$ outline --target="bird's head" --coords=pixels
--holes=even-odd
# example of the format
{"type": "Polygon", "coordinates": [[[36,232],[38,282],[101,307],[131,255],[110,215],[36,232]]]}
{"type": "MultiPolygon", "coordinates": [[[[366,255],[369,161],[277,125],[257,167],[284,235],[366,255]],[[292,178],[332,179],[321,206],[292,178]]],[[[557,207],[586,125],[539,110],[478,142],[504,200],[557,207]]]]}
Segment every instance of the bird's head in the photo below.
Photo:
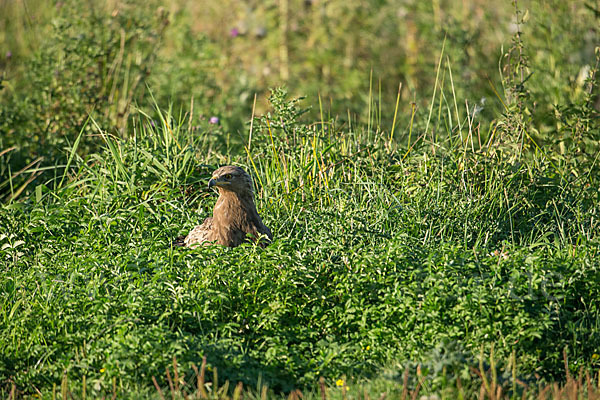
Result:
{"type": "Polygon", "coordinates": [[[209,188],[216,186],[221,191],[228,191],[237,193],[241,195],[252,195],[253,187],[251,178],[242,168],[235,166],[224,166],[214,171],[208,184],[209,188]]]}

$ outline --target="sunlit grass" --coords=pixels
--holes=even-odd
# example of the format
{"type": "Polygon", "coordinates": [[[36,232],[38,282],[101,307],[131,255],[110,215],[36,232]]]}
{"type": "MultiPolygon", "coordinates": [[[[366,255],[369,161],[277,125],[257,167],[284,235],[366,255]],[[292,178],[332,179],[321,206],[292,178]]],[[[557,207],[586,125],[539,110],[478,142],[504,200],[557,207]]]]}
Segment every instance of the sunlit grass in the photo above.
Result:
{"type": "MultiPolygon", "coordinates": [[[[264,96],[245,75],[222,67],[237,58],[231,51],[245,48],[241,37],[229,35],[230,47],[204,41],[185,28],[186,15],[169,16],[165,8],[123,7],[117,2],[95,9],[94,20],[81,5],[61,9],[52,38],[31,61],[29,78],[8,86],[0,102],[0,391],[7,396],[75,397],[234,398],[406,398],[596,398],[600,355],[600,223],[597,76],[600,53],[591,55],[583,26],[562,27],[556,15],[591,18],[593,9],[556,3],[556,14],[537,4],[528,15],[511,4],[518,26],[535,17],[528,32],[546,32],[539,37],[516,36],[503,48],[498,72],[474,81],[473,73],[491,62],[469,40],[473,27],[455,9],[411,2],[407,10],[422,30],[429,27],[429,7],[433,7],[434,28],[408,48],[407,65],[370,65],[359,83],[354,70],[323,65],[321,56],[334,65],[355,50],[350,47],[314,58],[309,65],[294,64],[294,48],[288,49],[290,80],[296,71],[318,69],[323,91],[303,74],[288,86],[315,94],[301,100],[279,88],[264,96]],[[211,214],[217,196],[205,185],[215,167],[238,164],[253,176],[258,209],[275,240],[265,249],[248,244],[232,249],[212,246],[191,250],[171,247],[171,242],[211,214]],[[163,41],[176,40],[169,60],[161,59],[163,41]],[[347,90],[361,87],[346,112],[347,90]],[[439,27],[445,15],[453,23],[445,34],[439,27]],[[555,22],[553,31],[543,31],[544,16],[555,22]],[[428,41],[427,58],[418,59],[423,40],[428,41]],[[560,64],[567,53],[582,65],[560,64]],[[176,105],[164,100],[173,94],[176,105]]],[[[329,10],[340,2],[313,2],[302,10],[329,10]]],[[[282,46],[268,37],[259,43],[269,52],[282,46]]],[[[308,39],[321,36],[321,25],[305,32],[308,39]]],[[[353,13],[331,20],[347,27],[353,13]]],[[[385,47],[373,39],[373,54],[385,54],[385,47]]],[[[337,46],[352,43],[350,34],[329,44],[337,46]]],[[[401,37],[416,39],[414,26],[401,37]]],[[[469,7],[481,11],[482,2],[472,0],[469,7]]],[[[477,14],[475,26],[492,17],[477,14]]],[[[367,16],[355,26],[373,26],[367,16]]],[[[239,55],[247,61],[259,53],[239,55]]],[[[304,21],[302,12],[291,20],[304,21]]]]}
{"type": "Polygon", "coordinates": [[[311,387],[321,375],[333,382],[341,376],[368,377],[393,360],[422,360],[433,371],[441,365],[457,374],[465,364],[446,363],[431,353],[437,346],[454,343],[449,354],[468,359],[494,346],[497,356],[507,360],[516,352],[522,380],[538,372],[550,380],[563,376],[562,350],[567,348],[574,365],[593,366],[597,347],[598,243],[597,206],[589,197],[594,186],[560,180],[549,160],[535,156],[520,166],[485,159],[489,149],[465,143],[473,138],[429,140],[426,134],[408,148],[389,149],[389,134],[336,128],[333,120],[309,125],[294,117],[300,110],[276,91],[274,114],[256,120],[252,147],[224,158],[214,147],[219,127],[191,128],[186,119],[158,109],[156,117],[143,116],[134,122],[129,140],[118,139],[90,121],[105,143],[103,152],[80,158],[72,148],[66,173],[42,185],[31,200],[3,206],[2,256],[5,261],[2,318],[6,327],[1,336],[6,361],[2,374],[28,393],[57,384],[66,373],[70,380],[85,377],[97,394],[111,389],[114,380],[121,394],[151,388],[151,376],[160,377],[173,356],[187,372],[206,355],[210,368],[216,368],[231,382],[253,383],[259,378],[277,391],[311,387]],[[171,239],[185,233],[211,212],[216,196],[206,188],[206,178],[222,162],[240,164],[255,176],[258,208],[276,238],[269,247],[171,249],[171,239]]]}

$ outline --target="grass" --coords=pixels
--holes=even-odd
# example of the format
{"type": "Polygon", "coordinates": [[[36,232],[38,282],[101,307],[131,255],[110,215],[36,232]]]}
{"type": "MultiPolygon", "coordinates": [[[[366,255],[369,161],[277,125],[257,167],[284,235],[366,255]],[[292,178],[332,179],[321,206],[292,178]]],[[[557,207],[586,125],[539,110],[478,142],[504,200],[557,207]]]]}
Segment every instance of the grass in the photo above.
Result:
{"type": "Polygon", "coordinates": [[[564,377],[563,348],[568,351],[573,373],[581,366],[593,372],[600,344],[598,298],[597,180],[593,175],[564,182],[548,159],[538,154],[523,164],[486,162],[486,147],[472,151],[470,143],[450,139],[434,143],[423,136],[410,151],[389,146],[388,134],[337,128],[334,121],[308,125],[301,121],[298,101],[286,101],[284,91],[274,91],[272,115],[255,120],[252,149],[222,157],[223,151],[214,149],[218,129],[195,131],[185,120],[159,110],[157,120],[142,117],[135,123],[131,140],[117,139],[92,122],[105,143],[103,152],[82,158],[72,148],[69,167],[56,188],[43,184],[29,200],[2,206],[3,307],[3,377],[24,392],[46,391],[66,376],[71,381],[85,376],[92,387],[88,392],[99,396],[116,382],[120,393],[133,393],[151,388],[153,376],[160,380],[174,356],[184,372],[204,359],[230,381],[253,385],[260,379],[278,392],[310,387],[322,376],[333,382],[345,376],[369,378],[391,360],[419,360],[433,377],[443,371],[454,376],[481,352],[507,360],[515,353],[520,379],[527,380],[537,374],[550,381],[564,377]],[[277,239],[266,249],[246,245],[233,249],[214,247],[191,250],[170,247],[171,239],[188,231],[210,211],[216,197],[204,187],[211,170],[222,163],[239,163],[256,176],[258,208],[277,239]]]}
{"type": "MultiPolygon", "coordinates": [[[[471,375],[462,380],[458,378],[453,382],[447,380],[446,374],[442,377],[443,385],[439,391],[432,390],[435,381],[425,375],[418,365],[415,374],[411,376],[409,367],[400,374],[397,366],[388,370],[378,378],[365,382],[350,382],[344,377],[328,384],[324,378],[320,378],[317,386],[303,390],[297,389],[290,391],[288,396],[276,393],[259,378],[255,388],[245,386],[240,381],[233,388],[229,380],[221,383],[217,369],[210,369],[204,357],[200,368],[192,364],[192,373],[181,374],[177,360],[173,357],[173,363],[165,369],[166,382],[163,388],[153,376],[154,391],[141,389],[133,395],[129,392],[129,397],[139,398],[206,399],[222,400],[248,398],[253,399],[285,398],[292,399],[336,399],[361,398],[365,400],[376,399],[395,398],[404,400],[422,398],[478,398],[501,399],[516,398],[527,399],[532,398],[557,400],[566,398],[571,399],[597,399],[600,395],[597,384],[589,374],[580,374],[574,378],[568,372],[565,384],[555,384],[526,383],[516,378],[516,368],[514,363],[510,364],[512,375],[512,382],[505,381],[493,363],[489,369],[480,358],[479,367],[470,367],[471,375]]],[[[88,382],[84,376],[82,382],[71,383],[65,374],[59,386],[54,384],[51,394],[52,399],[80,398],[85,399],[90,391],[88,382]]],[[[115,398],[124,394],[114,378],[111,386],[102,398],[108,397],[115,398]]],[[[19,394],[14,384],[8,394],[9,399],[17,398],[19,394]]],[[[38,398],[45,396],[38,391],[31,397],[38,398]]],[[[565,364],[568,358],[565,352],[565,364]]],[[[511,360],[515,360],[514,353],[511,360]]]]}
{"type": "MultiPolygon", "coordinates": [[[[173,93],[210,81],[210,67],[202,68],[188,58],[218,63],[214,43],[193,40],[176,15],[172,24],[165,9],[149,11],[132,3],[130,8],[93,9],[92,18],[75,6],[52,9],[59,16],[50,41],[31,57],[30,69],[10,64],[22,79],[9,84],[0,101],[0,350],[0,392],[4,397],[81,398],[384,398],[597,398],[600,360],[600,194],[597,74],[600,52],[589,55],[590,30],[566,28],[536,5],[533,17],[516,7],[516,30],[500,61],[499,77],[486,79],[486,89],[469,87],[471,69],[483,71],[489,60],[470,63],[455,41],[471,30],[427,33],[437,49],[417,78],[418,60],[410,60],[410,77],[393,86],[392,97],[372,68],[365,75],[367,84],[347,81],[332,89],[345,74],[331,68],[327,91],[363,86],[364,93],[344,115],[327,96],[295,98],[279,87],[249,103],[245,86],[224,102],[204,94],[186,104],[176,97],[176,107],[164,102],[166,88],[174,80],[173,93]],[[275,241],[265,249],[248,244],[232,249],[213,246],[191,250],[171,247],[171,242],[211,213],[217,195],[205,187],[212,170],[224,164],[240,165],[253,175],[258,209],[275,241]],[[166,62],[159,51],[179,49],[187,55],[166,62]],[[166,50],[160,45],[179,36],[190,39],[166,50]],[[421,94],[410,87],[414,81],[431,83],[421,94]],[[518,28],[534,17],[538,20],[523,32],[518,28]],[[561,57],[566,54],[585,63],[568,63],[561,57]],[[557,23],[545,31],[544,16],[557,23]],[[548,39],[554,46],[538,45],[548,39]]],[[[269,35],[260,46],[288,54],[288,75],[315,67],[296,63],[302,41],[288,32],[290,48],[270,47],[269,35]]],[[[593,20],[593,7],[557,7],[557,12],[593,20]]],[[[235,60],[237,41],[221,51],[235,60]]],[[[423,20],[421,6],[412,3],[409,11],[423,20]]],[[[436,18],[443,19],[445,10],[435,1],[436,18]]],[[[377,20],[369,18],[355,24],[370,26],[377,20]]],[[[373,51],[386,53],[381,41],[373,51]]],[[[24,16],[13,6],[10,15],[24,16]]],[[[305,88],[320,87],[312,79],[305,88]]]]}

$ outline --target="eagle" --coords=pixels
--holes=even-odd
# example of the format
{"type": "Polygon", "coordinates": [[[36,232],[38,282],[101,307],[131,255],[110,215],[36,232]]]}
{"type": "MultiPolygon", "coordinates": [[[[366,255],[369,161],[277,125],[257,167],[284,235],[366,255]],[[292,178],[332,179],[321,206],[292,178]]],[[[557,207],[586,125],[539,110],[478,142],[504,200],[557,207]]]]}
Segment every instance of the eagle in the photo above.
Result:
{"type": "Polygon", "coordinates": [[[206,218],[202,224],[193,228],[185,238],[177,244],[192,248],[202,245],[215,244],[231,247],[235,247],[247,241],[252,241],[259,244],[263,247],[272,241],[273,237],[271,231],[263,223],[258,213],[254,202],[252,178],[243,169],[237,166],[224,166],[214,171],[208,183],[209,188],[217,187],[219,193],[219,197],[213,209],[213,216],[206,218]]]}

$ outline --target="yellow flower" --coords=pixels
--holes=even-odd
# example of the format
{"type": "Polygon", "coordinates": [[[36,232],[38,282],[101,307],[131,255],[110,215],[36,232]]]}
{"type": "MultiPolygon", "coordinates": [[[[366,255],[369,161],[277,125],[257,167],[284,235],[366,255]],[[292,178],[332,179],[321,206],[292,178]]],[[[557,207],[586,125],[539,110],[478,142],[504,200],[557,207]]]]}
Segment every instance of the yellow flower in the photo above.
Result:
{"type": "Polygon", "coordinates": [[[365,348],[366,351],[369,351],[370,349],[370,345],[367,345],[365,348]]]}
{"type": "Polygon", "coordinates": [[[343,385],[344,387],[344,383],[343,379],[338,379],[336,382],[336,386],[342,387],[343,385]]]}
{"type": "Polygon", "coordinates": [[[595,352],[592,356],[592,360],[598,360],[600,357],[600,355],[596,353],[595,352]]]}
{"type": "Polygon", "coordinates": [[[104,373],[105,372],[105,368],[101,368],[99,371],[100,373],[104,373]]]}

